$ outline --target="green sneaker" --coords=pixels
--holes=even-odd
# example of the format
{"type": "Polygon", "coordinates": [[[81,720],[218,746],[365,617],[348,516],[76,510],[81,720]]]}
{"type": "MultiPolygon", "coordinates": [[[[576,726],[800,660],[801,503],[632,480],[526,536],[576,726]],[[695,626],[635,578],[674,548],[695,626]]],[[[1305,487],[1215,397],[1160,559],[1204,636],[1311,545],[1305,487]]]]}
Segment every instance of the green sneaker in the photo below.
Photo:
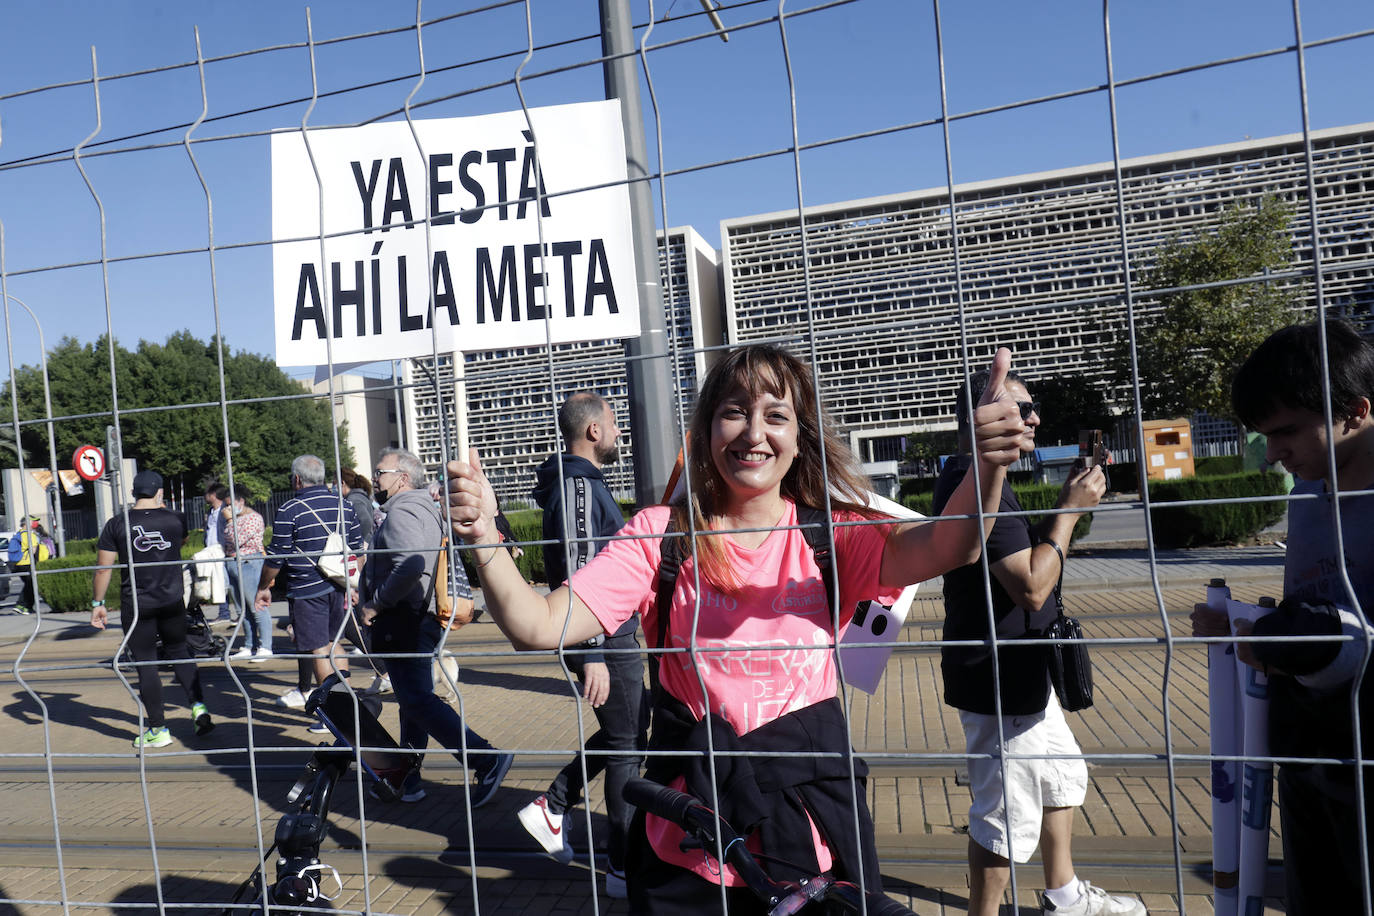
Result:
{"type": "Polygon", "coordinates": [[[172,743],[172,738],[169,731],[166,727],[148,729],[145,733],[134,739],[133,744],[134,748],[155,748],[164,747],[172,743]]]}
{"type": "Polygon", "coordinates": [[[195,703],[192,707],[192,712],[194,723],[195,734],[198,736],[204,736],[214,729],[214,724],[208,712],[208,709],[204,703],[195,703]]]}
{"type": "Polygon", "coordinates": [[[32,613],[31,609],[25,606],[21,605],[16,605],[14,609],[17,614],[24,615],[28,615],[32,613]]]}

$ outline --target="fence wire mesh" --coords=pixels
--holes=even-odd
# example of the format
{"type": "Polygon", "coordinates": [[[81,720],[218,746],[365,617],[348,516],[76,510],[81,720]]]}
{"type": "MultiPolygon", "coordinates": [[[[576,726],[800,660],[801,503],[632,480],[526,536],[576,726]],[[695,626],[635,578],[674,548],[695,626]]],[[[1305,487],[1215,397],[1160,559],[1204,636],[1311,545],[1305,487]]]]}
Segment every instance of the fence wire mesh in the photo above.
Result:
{"type": "MultiPolygon", "coordinates": [[[[0,908],[22,913],[222,911],[273,846],[298,808],[289,793],[317,742],[303,713],[280,702],[310,658],[278,631],[271,660],[238,654],[252,640],[246,612],[196,664],[216,729],[199,735],[178,696],[169,710],[172,746],[129,750],[149,724],[136,682],[159,662],[122,660],[141,602],[118,638],[86,627],[96,561],[91,497],[30,485],[31,474],[68,465],[56,444],[98,428],[125,501],[131,482],[120,455],[127,425],[155,417],[166,431],[214,444],[215,462],[166,481],[167,501],[203,525],[202,472],[214,471],[272,520],[292,496],[253,465],[251,412],[326,404],[329,433],[317,448],[332,481],[393,445],[415,450],[432,476],[476,446],[507,509],[528,498],[537,463],[558,452],[557,409],[570,391],[590,387],[608,397],[625,437],[621,467],[606,470],[617,495],[660,491],[670,469],[634,466],[654,426],[682,445],[699,381],[724,353],[743,344],[778,343],[804,357],[841,434],[818,450],[847,445],[876,482],[920,466],[918,437],[952,429],[963,380],[1004,344],[1030,383],[1063,375],[1115,395],[1121,453],[1135,460],[1137,486],[1103,505],[1064,568],[1064,592],[1090,632],[1097,702],[1070,720],[1091,776],[1073,833],[1077,874],[1164,913],[1226,912],[1212,881],[1212,803],[1219,763],[1366,765],[1358,746],[1341,758],[1213,752],[1206,638],[1193,637],[1188,615],[1210,579],[1227,578],[1238,601],[1283,594],[1282,529],[1247,546],[1172,549],[1147,478],[1152,393],[1196,370],[1152,378],[1139,364],[1140,338],[1176,296],[1207,289],[1293,290],[1299,317],[1342,315],[1366,331],[1374,298],[1374,135],[1368,66],[1374,35],[1370,9],[1270,3],[1265,33],[1191,35],[1181,54],[1140,54],[1166,34],[1140,8],[1103,5],[1063,27],[1054,79],[980,80],[980,25],[965,9],[867,0],[636,4],[632,48],[606,51],[593,5],[509,1],[384,7],[343,32],[302,8],[297,35],[249,47],[206,30],[166,38],[185,43],[172,63],[131,60],[96,40],[85,75],[0,85],[0,269],[8,361],[6,509],[13,530],[34,514],[57,521],[64,557],[12,568],[9,585],[35,613],[0,619],[8,701],[0,746],[0,816],[11,866],[0,879],[0,908]],[[603,70],[623,59],[636,67],[649,153],[624,185],[652,201],[659,250],[640,254],[662,293],[666,356],[602,341],[537,345],[455,354],[435,343],[429,356],[346,375],[327,332],[324,371],[298,388],[259,390],[234,349],[272,324],[272,246],[306,240],[328,264],[323,193],[316,236],[279,236],[269,219],[267,149],[272,137],[299,135],[310,157],[323,130],[404,121],[423,161],[420,119],[520,110],[536,164],[566,151],[541,148],[531,108],[601,98],[603,70]],[[1289,202],[1290,266],[1161,284],[1153,268],[1172,237],[1196,238],[1229,206],[1268,196],[1289,202]],[[1229,139],[1164,151],[1141,139],[1162,107],[1213,118],[1240,86],[1288,112],[1217,131],[1229,139]],[[211,341],[196,396],[124,358],[110,341],[160,340],[183,324],[211,341]],[[651,404],[630,379],[635,365],[666,362],[674,390],[651,404]],[[108,387],[66,373],[48,380],[47,361],[83,348],[108,387]],[[986,146],[1024,145],[1023,157],[988,158],[986,146]],[[881,107],[851,103],[883,82],[881,107]],[[918,192],[894,161],[930,177],[918,192]],[[705,201],[716,183],[735,189],[726,202],[705,201]],[[901,453],[908,467],[885,469],[881,456],[901,453]],[[1208,98],[1190,110],[1178,87],[1208,98]]],[[[351,760],[320,832],[320,884],[339,913],[630,912],[607,888],[607,804],[593,777],[610,755],[587,741],[599,725],[581,699],[580,648],[517,652],[488,616],[439,641],[436,685],[471,729],[458,745],[424,750],[425,803],[385,802],[370,796],[363,726],[348,728],[351,760]],[[543,857],[516,818],[570,759],[589,786],[587,804],[570,812],[571,864],[543,857]],[[490,799],[475,775],[510,752],[515,765],[490,799]]],[[[844,823],[857,833],[871,810],[884,890],[920,914],[968,911],[969,767],[991,758],[998,770],[1046,752],[968,753],[959,711],[944,702],[940,649],[983,642],[947,640],[940,585],[924,583],[900,627],[883,677],[871,694],[855,688],[833,635],[795,679],[838,673],[849,752],[837,755],[858,790],[844,823]]],[[[692,631],[676,645],[703,696],[710,670],[772,659],[768,642],[712,643],[694,565],[692,631]]],[[[1365,595],[1368,547],[1342,525],[1345,479],[1332,509],[1335,576],[1349,596],[1365,595]]],[[[1318,497],[1197,491],[1170,498],[1199,517],[1318,497]]],[[[515,525],[523,572],[537,581],[547,552],[564,549],[534,522],[515,525]]],[[[1270,822],[1266,907],[1285,912],[1278,814],[1270,822]]],[[[1012,906],[1039,908],[1040,864],[1010,868],[1012,906]]],[[[546,258],[542,180],[528,201],[503,191],[469,213],[532,203],[546,258]]],[[[374,674],[339,623],[328,665],[374,674]]],[[[451,577],[480,576],[490,559],[458,545],[445,555],[451,577]]],[[[1334,468],[1341,413],[1325,381],[1324,461],[1334,468]]],[[[711,773],[740,759],[708,733],[704,765],[711,773]]],[[[421,229],[432,264],[433,205],[397,224],[421,229]]],[[[976,519],[1064,514],[1050,501],[1023,511],[975,512],[976,519]]],[[[1223,423],[1197,454],[1226,450],[1237,431],[1223,423]]],[[[991,605],[998,558],[982,556],[979,569],[991,605]]],[[[405,728],[389,697],[379,718],[393,736],[405,728]]],[[[1331,696],[1361,697],[1364,665],[1331,696]]],[[[1343,636],[1368,661],[1370,629],[1343,636]]],[[[866,525],[829,523],[829,545],[866,525]]],[[[21,36],[26,13],[8,9],[0,20],[21,36]]],[[[1011,717],[994,721],[995,747],[1008,739],[1011,717]]],[[[1362,836],[1365,782],[1352,781],[1362,836]]],[[[247,894],[236,912],[275,910],[247,894]]],[[[836,756],[778,750],[773,760],[836,756]]]]}

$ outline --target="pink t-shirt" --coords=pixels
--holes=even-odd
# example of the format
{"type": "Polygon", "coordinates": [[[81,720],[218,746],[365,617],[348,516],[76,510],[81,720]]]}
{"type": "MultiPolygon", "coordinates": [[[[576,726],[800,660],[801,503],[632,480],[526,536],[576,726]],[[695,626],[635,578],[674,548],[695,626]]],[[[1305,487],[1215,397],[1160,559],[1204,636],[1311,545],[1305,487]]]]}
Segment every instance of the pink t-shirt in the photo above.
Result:
{"type": "MultiPolygon", "coordinates": [[[[708,707],[742,735],[785,714],[834,697],[837,691],[830,609],[813,553],[799,529],[774,530],[756,549],[743,548],[729,535],[713,535],[724,538],[728,559],[742,586],[724,594],[703,579],[698,592],[693,560],[685,560],[677,577],[669,627],[669,646],[690,646],[694,614],[700,597],[695,659],[688,652],[666,656],[660,675],[663,686],[700,720],[708,707]],[[707,690],[703,698],[698,673],[707,690]]],[[[655,506],[638,513],[620,533],[571,579],[571,588],[610,633],[637,611],[641,613],[644,631],[652,641],[658,632],[656,597],[661,538],[624,538],[665,532],[671,514],[667,506],[655,506]]],[[[892,602],[899,590],[883,589],[878,582],[887,526],[863,525],[836,528],[836,578],[840,592],[841,632],[860,601],[877,597],[892,602]]],[[[684,866],[712,881],[720,880],[713,864],[705,863],[700,852],[684,853],[677,847],[682,830],[650,816],[647,834],[660,859],[684,866]]],[[[812,825],[822,870],[830,866],[831,856],[812,825]]],[[[789,502],[779,527],[797,524],[796,507],[789,502]]],[[[728,868],[725,884],[741,884],[728,868]]],[[[838,521],[859,520],[857,515],[839,514],[838,521]]]]}

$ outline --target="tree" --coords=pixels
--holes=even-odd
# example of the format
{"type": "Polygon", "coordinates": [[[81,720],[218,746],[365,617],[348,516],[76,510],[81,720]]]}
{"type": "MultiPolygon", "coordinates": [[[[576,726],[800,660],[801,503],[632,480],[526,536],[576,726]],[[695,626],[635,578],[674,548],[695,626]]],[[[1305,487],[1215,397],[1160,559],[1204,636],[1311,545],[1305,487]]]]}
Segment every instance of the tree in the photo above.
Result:
{"type": "Polygon", "coordinates": [[[1080,429],[1100,429],[1111,431],[1115,422],[1108,408],[1107,396],[1101,384],[1078,376],[1065,375],[1044,378],[1037,381],[1027,381],[1027,387],[1032,397],[1042,405],[1040,413],[1041,423],[1036,435],[1037,445],[1077,444],[1080,429]]]}
{"type": "MultiPolygon", "coordinates": [[[[1142,406],[1146,418],[1174,417],[1200,409],[1216,416],[1230,416],[1230,380],[1242,362],[1271,332],[1294,321],[1299,289],[1287,281],[1262,280],[1266,272],[1286,270],[1292,266],[1291,206],[1271,194],[1254,205],[1231,205],[1219,215],[1215,228],[1191,238],[1175,235],[1158,249],[1156,262],[1145,277],[1149,289],[1169,289],[1230,280],[1261,278],[1244,284],[1165,293],[1159,299],[1159,306],[1138,320],[1137,349],[1142,406]]],[[[1132,380],[1127,335],[1123,333],[1113,361],[1114,378],[1121,391],[1129,391],[1132,380]]]]}
{"type": "MultiPolygon", "coordinates": [[[[336,431],[327,402],[311,397],[228,406],[228,441],[220,408],[219,356],[215,347],[181,330],[161,344],[142,341],[134,353],[114,344],[115,374],[118,384],[123,454],[194,491],[211,476],[227,482],[228,442],[239,443],[232,449],[235,481],[258,499],[287,484],[290,464],[296,455],[315,452],[331,465],[336,431]]],[[[87,345],[64,337],[48,355],[54,417],[77,417],[54,423],[59,459],[69,456],[79,444],[105,445],[107,425],[113,422],[109,342],[104,336],[87,345]]],[[[226,346],[223,353],[225,394],[229,400],[306,395],[306,390],[283,373],[269,358],[247,353],[231,354],[226,346]]],[[[14,375],[21,420],[44,418],[42,375],[38,366],[23,366],[14,375]]],[[[47,454],[47,429],[43,423],[23,427],[20,444],[32,454],[47,454]]],[[[8,386],[0,390],[0,424],[12,421],[8,386]]],[[[354,458],[346,442],[346,427],[341,424],[338,432],[342,464],[351,464],[354,458]]]]}
{"type": "Polygon", "coordinates": [[[904,460],[919,467],[921,475],[934,476],[938,471],[938,460],[940,456],[954,454],[958,451],[958,436],[955,430],[934,430],[908,433],[906,437],[907,443],[904,455],[904,460]]]}

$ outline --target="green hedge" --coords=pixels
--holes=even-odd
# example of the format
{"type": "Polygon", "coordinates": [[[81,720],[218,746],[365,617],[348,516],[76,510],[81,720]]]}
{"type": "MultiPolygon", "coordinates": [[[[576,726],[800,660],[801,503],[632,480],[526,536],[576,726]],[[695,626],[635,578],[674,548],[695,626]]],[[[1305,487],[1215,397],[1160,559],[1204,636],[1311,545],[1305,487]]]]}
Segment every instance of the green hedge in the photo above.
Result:
{"type": "MultiPolygon", "coordinates": [[[[1061,490],[1059,486],[1047,484],[1013,484],[1012,489],[1023,508],[1029,511],[1055,508],[1061,490]]],[[[933,494],[920,494],[902,499],[903,504],[917,512],[928,516],[933,513],[933,494]]],[[[1081,516],[1075,527],[1070,540],[1075,541],[1087,535],[1092,525],[1092,514],[1081,516]]],[[[1033,524],[1039,522],[1044,516],[1031,516],[1028,520],[1033,524]]]]}
{"type": "MultiPolygon", "coordinates": [[[[90,538],[88,539],[68,539],[65,543],[66,554],[70,557],[90,554],[92,557],[96,553],[98,538],[90,538]]],[[[190,532],[185,546],[191,549],[192,553],[204,548],[204,529],[197,529],[190,532]]],[[[270,542],[270,527],[264,534],[264,543],[270,542]]]]}
{"type": "MultiPolygon", "coordinates": [[[[67,557],[52,558],[39,564],[37,583],[39,597],[55,612],[88,611],[93,595],[92,587],[96,557],[93,541],[69,542],[69,547],[78,543],[92,545],[90,552],[77,553],[69,550],[67,557]]],[[[112,569],[111,580],[106,596],[107,608],[113,611],[120,607],[121,569],[117,566],[112,569]]],[[[182,558],[188,560],[200,548],[189,542],[180,550],[182,558]]]]}
{"type": "MultiPolygon", "coordinates": [[[[537,508],[504,513],[518,542],[536,542],[543,539],[542,524],[543,512],[537,508]]],[[[545,544],[527,543],[522,546],[523,553],[515,562],[528,582],[546,582],[544,558],[545,544]]],[[[470,583],[477,583],[470,550],[462,554],[470,583]]],[[[634,513],[634,503],[627,501],[619,501],[623,517],[627,519],[634,513]]]]}
{"type": "Polygon", "coordinates": [[[1243,460],[1238,454],[1212,457],[1203,457],[1195,459],[1195,472],[1197,476],[1220,476],[1244,473],[1243,460]]]}
{"type": "MultiPolygon", "coordinates": [[[[1157,548],[1179,548],[1244,541],[1283,517],[1286,504],[1282,501],[1174,507],[1154,506],[1151,511],[1155,543],[1157,548]]],[[[1176,501],[1285,495],[1286,489],[1284,475],[1257,471],[1210,477],[1197,477],[1174,481],[1149,483],[1149,491],[1153,503],[1166,503],[1176,501]]]]}
{"type": "Polygon", "coordinates": [[[898,500],[904,502],[909,497],[931,493],[938,478],[934,477],[910,477],[900,480],[898,500]]]}
{"type": "MultiPolygon", "coordinates": [[[[37,577],[37,591],[41,600],[56,612],[88,611],[93,595],[92,590],[93,568],[69,572],[59,571],[79,567],[93,567],[96,555],[92,552],[50,559],[39,564],[39,573],[37,577]]],[[[110,587],[106,595],[107,607],[113,611],[119,609],[121,573],[116,567],[112,572],[110,587]]]]}

